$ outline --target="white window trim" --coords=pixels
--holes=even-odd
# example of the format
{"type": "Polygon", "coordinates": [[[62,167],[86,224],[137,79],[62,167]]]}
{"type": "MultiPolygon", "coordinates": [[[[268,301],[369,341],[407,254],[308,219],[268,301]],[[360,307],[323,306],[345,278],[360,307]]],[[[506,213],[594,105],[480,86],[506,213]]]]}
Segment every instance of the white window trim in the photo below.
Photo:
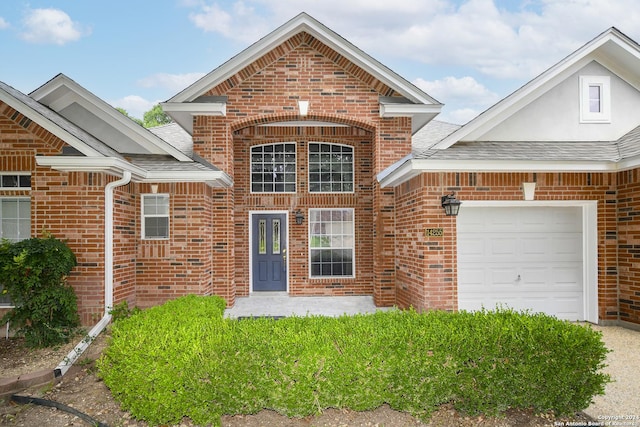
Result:
{"type": "MultiPolygon", "coordinates": [[[[308,148],[310,144],[326,144],[332,146],[336,146],[347,147],[352,149],[352,190],[350,191],[310,191],[311,183],[311,171],[308,166],[307,179],[308,180],[307,191],[311,194],[351,194],[355,193],[355,158],[356,156],[355,151],[355,147],[347,144],[333,143],[329,142],[315,141],[310,141],[307,145],[308,148]]],[[[307,148],[307,166],[310,162],[311,151],[307,148]]]]}
{"type": "Polygon", "coordinates": [[[297,170],[298,172],[298,149],[296,141],[284,141],[282,142],[276,142],[261,144],[253,145],[249,147],[249,184],[250,194],[262,195],[267,194],[296,194],[298,189],[297,170]],[[253,148],[259,147],[263,147],[273,145],[284,145],[286,144],[294,144],[295,163],[294,184],[295,191],[287,191],[279,192],[273,191],[269,192],[265,191],[253,191],[253,182],[252,159],[252,152],[253,148]]]}
{"type": "Polygon", "coordinates": [[[170,195],[167,193],[146,193],[141,195],[140,204],[141,202],[141,238],[144,240],[168,240],[170,237],[170,208],[171,204],[170,195]],[[169,212],[165,215],[160,215],[156,214],[150,215],[145,215],[144,208],[144,199],[147,197],[157,197],[160,196],[165,196],[169,198],[169,212]],[[145,235],[146,223],[146,217],[165,217],[168,219],[167,226],[167,237],[148,237],[145,235]]]}
{"type": "MultiPolygon", "coordinates": [[[[5,200],[16,200],[31,201],[31,198],[27,196],[0,196],[0,199],[5,200]]],[[[19,240],[23,240],[27,239],[31,237],[31,231],[28,236],[19,239],[19,240]]],[[[29,218],[30,224],[31,226],[31,218],[29,218]]],[[[31,210],[31,206],[30,204],[30,208],[31,210]]]]}
{"type": "Polygon", "coordinates": [[[307,211],[308,225],[308,260],[309,278],[313,280],[330,280],[351,279],[356,278],[356,256],[357,258],[356,250],[357,246],[356,241],[356,223],[355,208],[312,208],[307,211]],[[353,219],[353,228],[352,232],[353,242],[353,247],[351,248],[353,252],[352,263],[352,275],[330,276],[316,276],[312,275],[312,250],[317,248],[311,248],[312,230],[311,213],[314,211],[350,211],[353,219]]]}
{"type": "Polygon", "coordinates": [[[7,191],[29,191],[31,190],[31,186],[27,187],[3,187],[2,184],[2,176],[18,176],[16,177],[25,176],[29,176],[32,174],[29,172],[14,172],[9,171],[5,172],[0,172],[0,190],[7,191]]]}
{"type": "Polygon", "coordinates": [[[611,123],[611,85],[609,76],[580,76],[580,123],[611,123]],[[591,112],[590,107],[589,88],[594,86],[600,87],[601,103],[601,112],[591,112]]]}

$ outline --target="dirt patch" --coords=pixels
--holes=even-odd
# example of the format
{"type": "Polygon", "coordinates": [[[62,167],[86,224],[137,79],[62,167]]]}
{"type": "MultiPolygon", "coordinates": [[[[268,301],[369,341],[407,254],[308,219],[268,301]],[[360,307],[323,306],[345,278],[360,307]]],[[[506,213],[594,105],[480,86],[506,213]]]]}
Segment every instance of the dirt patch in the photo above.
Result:
{"type": "MultiPolygon", "coordinates": [[[[396,411],[385,405],[372,411],[357,412],[348,410],[329,409],[320,415],[298,419],[290,419],[268,409],[253,415],[223,416],[221,425],[232,427],[255,427],[262,426],[285,427],[307,427],[312,426],[335,427],[369,426],[404,427],[412,426],[481,427],[545,427],[565,424],[569,421],[586,425],[591,419],[581,413],[574,417],[558,419],[548,415],[535,415],[529,411],[509,411],[504,417],[498,418],[480,416],[468,417],[455,411],[451,406],[445,405],[435,412],[426,424],[407,414],[396,411]]],[[[91,345],[87,351],[58,384],[30,388],[18,394],[48,399],[68,405],[111,427],[148,427],[147,423],[133,419],[129,413],[122,411],[108,389],[96,374],[95,361],[106,346],[107,334],[101,334],[91,345]]],[[[1,377],[7,377],[4,372],[11,372],[15,375],[57,366],[75,344],[56,349],[34,350],[26,349],[20,340],[10,339],[8,344],[4,339],[0,344],[0,358],[3,368],[1,377]]],[[[34,405],[17,405],[6,401],[0,402],[0,425],[29,427],[34,426],[62,427],[88,425],[78,418],[61,410],[34,405]]],[[[186,418],[180,425],[186,427],[195,426],[186,418]]]]}

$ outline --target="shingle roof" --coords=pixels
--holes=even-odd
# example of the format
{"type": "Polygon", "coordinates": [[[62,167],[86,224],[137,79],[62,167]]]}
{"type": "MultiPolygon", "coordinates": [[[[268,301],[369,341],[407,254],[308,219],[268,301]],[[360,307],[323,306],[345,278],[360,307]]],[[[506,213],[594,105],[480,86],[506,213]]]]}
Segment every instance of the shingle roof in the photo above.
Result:
{"type": "Polygon", "coordinates": [[[519,160],[544,161],[593,161],[616,162],[636,156],[640,156],[640,125],[615,141],[465,141],[460,141],[445,149],[436,149],[432,148],[441,140],[457,129],[456,125],[433,121],[415,134],[412,141],[413,149],[413,158],[418,159],[449,160],[494,160],[498,161],[519,160]]]}
{"type": "Polygon", "coordinates": [[[180,126],[177,123],[173,122],[168,124],[155,127],[148,128],[148,130],[157,136],[187,155],[191,157],[193,153],[193,145],[191,136],[180,126]]]}
{"type": "Polygon", "coordinates": [[[132,164],[141,168],[147,171],[160,172],[187,172],[210,171],[219,171],[220,169],[196,156],[193,162],[181,162],[170,156],[158,155],[130,155],[128,159],[132,164]]]}
{"type": "Polygon", "coordinates": [[[121,155],[96,138],[57,113],[16,89],[0,81],[0,89],[15,99],[36,112],[44,118],[50,121],[60,128],[79,140],[94,150],[105,156],[110,157],[122,158],[121,155]]]}
{"type": "Polygon", "coordinates": [[[462,126],[436,120],[432,120],[426,125],[413,135],[412,142],[412,150],[414,155],[418,156],[423,152],[427,150],[462,126]]]}
{"type": "Polygon", "coordinates": [[[467,142],[461,141],[446,149],[428,149],[414,157],[420,159],[447,160],[515,160],[548,161],[620,161],[620,156],[617,142],[541,142],[537,141],[525,142],[495,142],[487,141],[467,142]]]}

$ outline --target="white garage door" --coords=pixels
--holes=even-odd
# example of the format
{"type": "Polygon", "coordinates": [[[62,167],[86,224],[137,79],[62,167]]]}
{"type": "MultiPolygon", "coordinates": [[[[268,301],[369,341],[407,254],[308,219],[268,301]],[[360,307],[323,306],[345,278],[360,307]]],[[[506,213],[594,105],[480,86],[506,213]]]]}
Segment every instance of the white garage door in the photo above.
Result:
{"type": "Polygon", "coordinates": [[[535,312],[544,312],[568,320],[584,320],[582,210],[578,207],[463,207],[457,219],[458,237],[458,286],[459,310],[493,309],[499,304],[520,310],[529,309],[535,312]]]}

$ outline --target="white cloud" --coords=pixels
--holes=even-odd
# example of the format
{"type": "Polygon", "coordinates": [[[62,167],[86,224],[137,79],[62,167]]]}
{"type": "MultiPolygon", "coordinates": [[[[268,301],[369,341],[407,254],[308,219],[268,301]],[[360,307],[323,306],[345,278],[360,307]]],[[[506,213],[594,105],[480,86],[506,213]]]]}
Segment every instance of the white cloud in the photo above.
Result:
{"type": "Polygon", "coordinates": [[[150,101],[136,95],[130,95],[122,98],[111,101],[109,101],[109,104],[115,107],[123,108],[129,115],[137,118],[142,119],[145,112],[150,110],[153,106],[159,103],[161,101],[150,101]]]}
{"type": "Polygon", "coordinates": [[[270,31],[271,29],[267,20],[252,7],[246,7],[244,2],[239,1],[233,3],[229,10],[222,9],[217,3],[211,5],[201,4],[199,12],[190,14],[189,17],[196,27],[201,29],[206,32],[211,32],[218,33],[228,38],[241,41],[247,43],[253,42],[270,31]]]}
{"type": "Polygon", "coordinates": [[[158,73],[139,80],[138,83],[141,87],[149,88],[158,87],[166,89],[173,93],[181,91],[205,75],[204,73],[195,73],[178,74],[158,73]]]}
{"type": "Polygon", "coordinates": [[[531,79],[609,27],[614,25],[624,32],[640,28],[640,10],[637,6],[637,0],[617,0],[613,2],[598,0],[529,0],[511,1],[483,0],[349,0],[250,0],[214,3],[210,0],[200,1],[191,18],[195,25],[204,30],[221,34],[230,39],[246,42],[253,42],[304,10],[374,57],[384,56],[417,60],[427,65],[470,67],[489,77],[504,79],[531,79]]]}
{"type": "Polygon", "coordinates": [[[9,23],[2,17],[0,17],[0,30],[5,29],[10,27],[9,23]]]}
{"type": "Polygon", "coordinates": [[[62,45],[79,39],[84,35],[88,35],[91,31],[82,27],[79,23],[72,21],[68,14],[58,9],[49,8],[45,9],[29,9],[23,20],[24,31],[21,33],[21,37],[25,40],[32,43],[53,44],[62,45]]]}
{"type": "Polygon", "coordinates": [[[468,76],[460,78],[449,76],[442,79],[432,81],[428,81],[420,78],[415,80],[414,84],[432,96],[445,104],[442,113],[437,119],[459,124],[465,123],[476,116],[480,113],[500,100],[500,96],[478,82],[473,78],[468,76]]]}

